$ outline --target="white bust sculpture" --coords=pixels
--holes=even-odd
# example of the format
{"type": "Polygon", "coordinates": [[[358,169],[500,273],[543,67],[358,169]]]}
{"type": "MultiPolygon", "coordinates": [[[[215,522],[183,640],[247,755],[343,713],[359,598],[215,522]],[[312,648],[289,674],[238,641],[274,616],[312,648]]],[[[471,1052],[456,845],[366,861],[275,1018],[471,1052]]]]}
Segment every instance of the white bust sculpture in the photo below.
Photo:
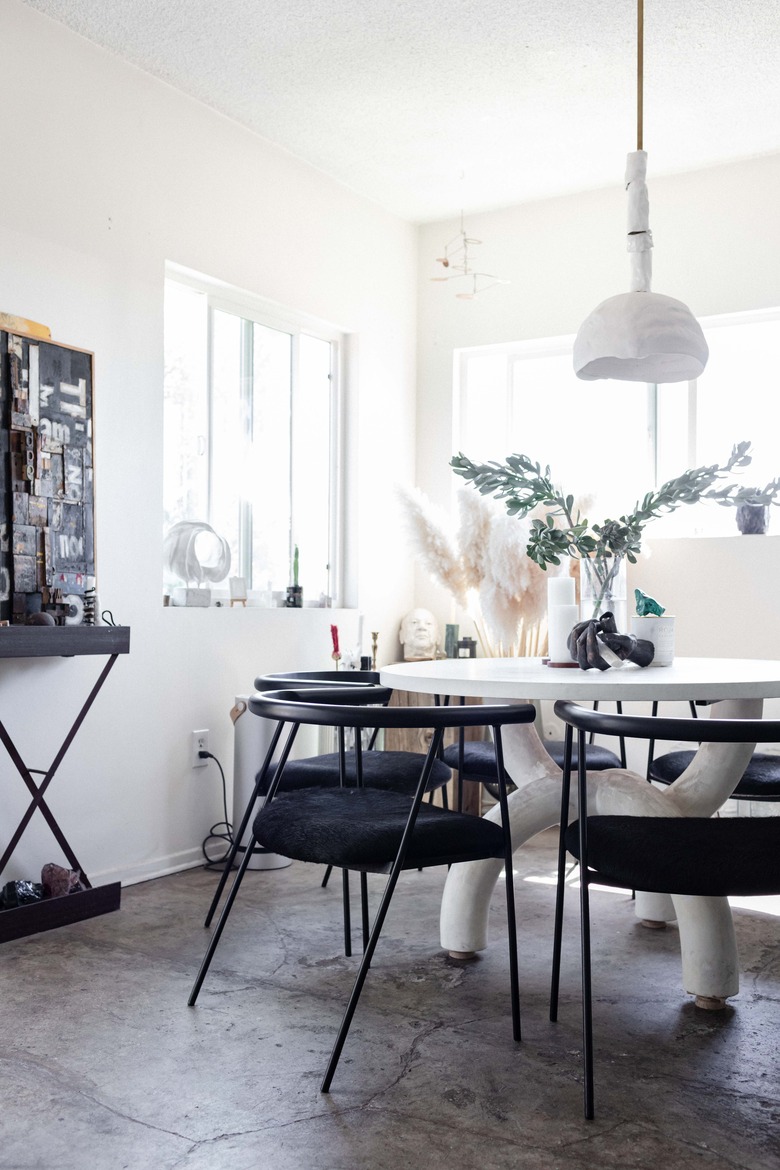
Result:
{"type": "Polygon", "coordinates": [[[439,637],[436,619],[430,611],[422,608],[416,608],[407,613],[402,620],[399,637],[404,650],[404,661],[419,659],[434,658],[439,637]]]}

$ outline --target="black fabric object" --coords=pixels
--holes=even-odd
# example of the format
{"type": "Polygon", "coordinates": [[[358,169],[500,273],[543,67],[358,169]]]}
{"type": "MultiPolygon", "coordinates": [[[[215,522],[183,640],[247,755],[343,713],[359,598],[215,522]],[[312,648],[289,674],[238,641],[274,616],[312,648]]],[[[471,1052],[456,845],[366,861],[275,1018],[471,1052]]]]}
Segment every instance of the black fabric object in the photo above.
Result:
{"type": "MultiPolygon", "coordinates": [[[[770,800],[780,800],[780,756],[766,753],[754,752],[739,783],[733,793],[731,798],[740,799],[752,798],[770,800]]],[[[668,785],[674,782],[690,764],[694,756],[694,750],[677,750],[665,754],[652,761],[650,768],[650,778],[660,783],[668,785]]]]}
{"type": "MultiPolygon", "coordinates": [[[[615,815],[587,817],[587,856],[590,881],[630,889],[705,896],[755,896],[780,893],[780,817],[674,818],[615,815]]],[[[565,836],[566,848],[579,860],[579,821],[567,827],[565,836]]]]}
{"type": "MultiPolygon", "coordinates": [[[[403,793],[413,797],[418,784],[425,757],[421,754],[412,752],[371,750],[362,752],[363,782],[369,788],[403,793]]],[[[299,760],[288,760],[283,771],[279,794],[314,787],[339,787],[339,754],[335,752],[299,760]]],[[[427,791],[438,789],[448,783],[451,777],[450,767],[438,760],[433,765],[427,791]]],[[[346,752],[346,778],[348,784],[355,785],[355,753],[346,752]]],[[[261,794],[266,795],[276,770],[270,767],[260,790],[261,794]]]]}
{"type": "MultiPolygon", "coordinates": [[[[587,743],[585,752],[586,764],[587,769],[592,771],[605,770],[622,767],[620,759],[614,752],[600,745],[587,743]]],[[[547,752],[558,766],[562,769],[564,765],[564,741],[551,741],[543,740],[543,745],[547,752]]],[[[572,766],[575,770],[578,766],[578,753],[576,740],[573,745],[572,766]]]]}
{"type": "MultiPolygon", "coordinates": [[[[469,741],[464,744],[464,775],[494,782],[496,776],[495,748],[492,742],[480,741],[469,741]]],[[[588,744],[586,748],[586,762],[589,770],[602,770],[622,767],[621,762],[617,755],[608,749],[594,744],[588,744]]],[[[543,741],[543,746],[555,763],[562,769],[564,761],[564,741],[543,741]]],[[[452,744],[445,748],[442,754],[445,762],[450,768],[458,769],[458,744],[452,744]]],[[[573,750],[573,768],[577,769],[578,763],[577,745],[575,739],[573,750]]]]}
{"type": "MultiPolygon", "coordinates": [[[[313,788],[278,797],[259,811],[254,822],[254,831],[260,846],[297,860],[343,867],[390,867],[398,852],[402,834],[410,813],[409,799],[402,794],[365,788],[313,788]]],[[[502,827],[489,820],[422,803],[409,845],[404,867],[435,863],[436,857],[455,860],[505,856],[502,827]]]]}

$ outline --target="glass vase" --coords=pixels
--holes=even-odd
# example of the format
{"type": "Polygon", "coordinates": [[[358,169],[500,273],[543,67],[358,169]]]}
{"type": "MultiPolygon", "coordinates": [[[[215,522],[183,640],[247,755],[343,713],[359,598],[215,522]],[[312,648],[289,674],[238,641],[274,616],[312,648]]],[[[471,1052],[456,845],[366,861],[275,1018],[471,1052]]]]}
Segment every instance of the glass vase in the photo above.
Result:
{"type": "Polygon", "coordinates": [[[625,558],[621,557],[595,557],[583,558],[580,563],[580,620],[596,618],[609,611],[614,614],[617,630],[622,633],[627,632],[627,587],[625,558]]]}

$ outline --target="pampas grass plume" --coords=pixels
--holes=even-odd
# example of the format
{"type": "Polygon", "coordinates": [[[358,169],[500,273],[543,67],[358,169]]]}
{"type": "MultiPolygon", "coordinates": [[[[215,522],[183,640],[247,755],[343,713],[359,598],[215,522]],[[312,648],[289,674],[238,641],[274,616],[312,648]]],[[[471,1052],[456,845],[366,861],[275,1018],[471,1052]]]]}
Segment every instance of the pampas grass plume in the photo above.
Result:
{"type": "Polygon", "coordinates": [[[447,518],[444,513],[434,507],[424,494],[417,489],[409,489],[399,486],[397,492],[405,508],[408,533],[413,549],[424,567],[437,582],[450,592],[460,605],[465,605],[467,588],[465,583],[463,568],[455,546],[447,534],[447,518]]]}

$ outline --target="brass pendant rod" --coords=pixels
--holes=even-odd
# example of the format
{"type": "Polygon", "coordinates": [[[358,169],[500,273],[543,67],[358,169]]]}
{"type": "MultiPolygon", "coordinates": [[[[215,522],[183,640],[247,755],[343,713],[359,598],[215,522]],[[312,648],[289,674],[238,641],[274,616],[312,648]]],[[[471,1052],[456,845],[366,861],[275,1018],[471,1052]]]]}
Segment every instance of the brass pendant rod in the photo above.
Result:
{"type": "Polygon", "coordinates": [[[644,21],[644,0],[637,0],[637,150],[641,151],[643,147],[643,43],[644,21]]]}

